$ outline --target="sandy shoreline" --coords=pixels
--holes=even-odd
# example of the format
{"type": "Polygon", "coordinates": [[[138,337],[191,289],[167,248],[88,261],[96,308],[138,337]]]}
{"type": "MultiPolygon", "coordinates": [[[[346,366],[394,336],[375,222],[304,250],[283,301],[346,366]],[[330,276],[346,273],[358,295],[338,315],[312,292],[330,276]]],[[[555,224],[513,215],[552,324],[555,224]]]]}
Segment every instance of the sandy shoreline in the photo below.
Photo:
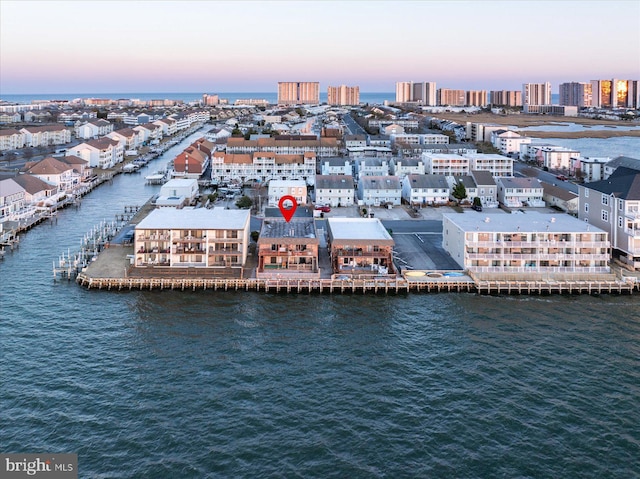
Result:
{"type": "MultiPolygon", "coordinates": [[[[573,123],[587,126],[640,126],[639,122],[608,120],[599,120],[590,118],[553,116],[521,115],[500,115],[488,113],[471,114],[463,113],[438,113],[429,115],[438,118],[453,121],[463,125],[467,122],[495,124],[522,128],[539,126],[558,125],[566,123],[573,123]]],[[[604,129],[588,129],[584,131],[544,131],[528,130],[522,133],[528,136],[542,138],[565,138],[569,139],[586,138],[605,138],[626,136],[631,137],[640,137],[640,130],[628,131],[615,130],[613,127],[604,129]]]]}

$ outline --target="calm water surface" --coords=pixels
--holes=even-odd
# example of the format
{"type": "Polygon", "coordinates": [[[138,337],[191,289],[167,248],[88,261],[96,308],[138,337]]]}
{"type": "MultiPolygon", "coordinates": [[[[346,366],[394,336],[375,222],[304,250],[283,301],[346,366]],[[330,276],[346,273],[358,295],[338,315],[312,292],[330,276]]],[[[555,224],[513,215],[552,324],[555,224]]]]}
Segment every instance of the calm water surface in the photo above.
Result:
{"type": "Polygon", "coordinates": [[[114,292],[84,290],[72,283],[52,281],[51,263],[67,248],[75,249],[86,231],[103,218],[110,219],[126,205],[142,203],[159,188],[141,185],[144,174],[121,176],[85,197],[81,209],[62,211],[57,225],[42,224],[25,235],[19,249],[0,264],[0,448],[4,452],[78,452],[81,478],[330,477],[435,477],[628,478],[640,476],[640,298],[633,296],[485,297],[467,294],[422,294],[379,296],[152,291],[114,292]]]}

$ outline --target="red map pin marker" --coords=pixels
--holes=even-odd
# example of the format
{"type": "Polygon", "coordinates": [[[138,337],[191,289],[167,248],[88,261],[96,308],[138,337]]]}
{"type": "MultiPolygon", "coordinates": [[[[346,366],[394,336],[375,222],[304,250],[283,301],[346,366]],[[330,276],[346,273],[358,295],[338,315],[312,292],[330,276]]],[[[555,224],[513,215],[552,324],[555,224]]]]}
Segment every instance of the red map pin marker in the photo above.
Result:
{"type": "Polygon", "coordinates": [[[292,195],[286,195],[280,198],[279,205],[278,205],[281,213],[285,220],[289,222],[293,216],[296,210],[297,206],[297,201],[292,195]]]}

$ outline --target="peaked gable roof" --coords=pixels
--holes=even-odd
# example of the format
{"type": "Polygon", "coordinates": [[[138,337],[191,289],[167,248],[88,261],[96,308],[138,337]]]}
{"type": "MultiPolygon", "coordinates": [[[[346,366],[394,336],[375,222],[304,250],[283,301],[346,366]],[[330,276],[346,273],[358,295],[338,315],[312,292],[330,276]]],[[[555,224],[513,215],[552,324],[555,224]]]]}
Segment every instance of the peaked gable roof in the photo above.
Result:
{"type": "Polygon", "coordinates": [[[50,174],[58,175],[70,170],[74,170],[72,166],[52,157],[47,157],[40,161],[30,168],[27,172],[34,175],[52,175],[50,174]]]}
{"type": "Polygon", "coordinates": [[[17,183],[27,192],[32,195],[38,193],[42,191],[51,190],[57,190],[57,186],[46,182],[39,178],[30,174],[20,174],[12,179],[17,183]]]}
{"type": "Polygon", "coordinates": [[[629,168],[622,167],[618,167],[608,179],[594,182],[587,184],[583,187],[626,200],[640,200],[640,171],[629,168]]]}

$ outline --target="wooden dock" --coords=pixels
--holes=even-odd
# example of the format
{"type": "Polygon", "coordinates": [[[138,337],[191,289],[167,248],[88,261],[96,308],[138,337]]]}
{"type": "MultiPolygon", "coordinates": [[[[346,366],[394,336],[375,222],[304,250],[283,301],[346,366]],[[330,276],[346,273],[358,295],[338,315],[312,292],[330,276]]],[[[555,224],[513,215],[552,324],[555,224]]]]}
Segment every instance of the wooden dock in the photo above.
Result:
{"type": "Polygon", "coordinates": [[[637,283],[618,281],[483,281],[477,283],[471,279],[451,278],[429,281],[414,281],[399,277],[395,278],[342,280],[336,279],[304,279],[206,278],[138,278],[116,277],[95,278],[81,271],[75,279],[78,284],[89,289],[108,290],[172,290],[249,291],[271,293],[381,294],[431,293],[462,292],[489,295],[511,295],[600,294],[631,294],[640,289],[637,283]]]}

